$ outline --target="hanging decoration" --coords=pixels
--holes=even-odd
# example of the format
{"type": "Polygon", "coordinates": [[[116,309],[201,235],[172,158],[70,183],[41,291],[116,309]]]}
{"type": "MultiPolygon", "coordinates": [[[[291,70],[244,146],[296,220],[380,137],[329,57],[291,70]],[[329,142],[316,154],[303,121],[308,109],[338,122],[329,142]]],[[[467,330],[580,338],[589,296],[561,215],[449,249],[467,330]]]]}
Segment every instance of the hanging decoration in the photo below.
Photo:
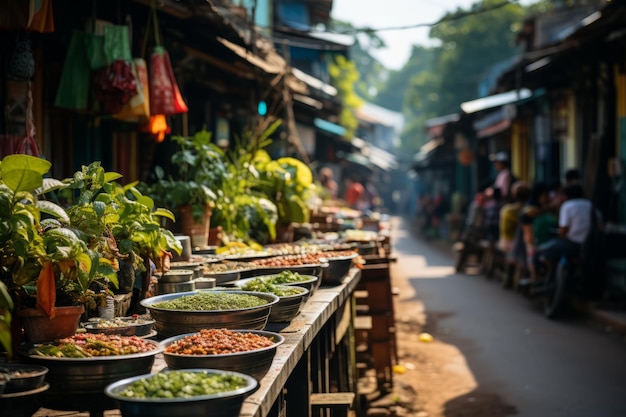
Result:
{"type": "Polygon", "coordinates": [[[137,92],[137,79],[133,68],[131,51],[130,50],[130,40],[129,27],[124,25],[107,25],[104,29],[104,53],[109,64],[95,72],[92,78],[92,82],[96,99],[98,100],[104,113],[119,113],[123,108],[137,92]]]}
{"type": "Polygon", "coordinates": [[[35,63],[31,48],[31,44],[27,35],[24,40],[20,40],[18,35],[15,48],[9,61],[8,70],[9,76],[15,79],[22,80],[30,80],[34,76],[35,68],[35,63]]]}
{"type": "Polygon", "coordinates": [[[150,26],[150,21],[152,21],[155,43],[150,58],[150,113],[153,115],[171,115],[188,112],[188,108],[183,98],[177,83],[168,53],[161,43],[161,37],[156,9],[153,1],[151,4],[151,13],[148,18],[148,22],[146,34],[146,43],[150,26]]]}

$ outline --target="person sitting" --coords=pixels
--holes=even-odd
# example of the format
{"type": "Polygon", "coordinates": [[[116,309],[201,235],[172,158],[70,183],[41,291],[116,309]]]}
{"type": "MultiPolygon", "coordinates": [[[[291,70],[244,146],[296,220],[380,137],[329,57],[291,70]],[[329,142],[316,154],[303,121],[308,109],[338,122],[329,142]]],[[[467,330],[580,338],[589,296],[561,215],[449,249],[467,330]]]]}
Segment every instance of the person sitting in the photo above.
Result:
{"type": "Polygon", "coordinates": [[[530,192],[530,196],[528,201],[521,211],[521,215],[520,220],[526,256],[524,263],[527,268],[530,275],[528,279],[520,281],[520,284],[529,284],[535,281],[536,275],[533,259],[538,246],[550,240],[557,226],[557,218],[549,210],[549,186],[543,182],[539,182],[534,184],[530,192]]]}
{"type": "Polygon", "coordinates": [[[523,205],[527,201],[530,191],[526,182],[522,181],[516,181],[511,188],[511,193],[514,201],[503,206],[500,212],[500,223],[499,232],[500,238],[498,244],[498,248],[504,253],[507,263],[506,270],[506,274],[504,278],[504,286],[508,287],[511,283],[515,270],[516,262],[513,251],[519,223],[520,211],[523,205]]]}
{"type": "MultiPolygon", "coordinates": [[[[537,269],[542,262],[550,262],[555,263],[564,256],[571,259],[580,255],[581,247],[587,236],[591,228],[591,212],[593,205],[589,199],[585,198],[582,186],[578,183],[574,183],[564,187],[563,192],[567,200],[561,206],[559,211],[558,226],[558,237],[550,240],[539,247],[534,257],[533,262],[537,269]]],[[[595,216],[601,223],[601,216],[597,212],[595,216]]]]}
{"type": "Polygon", "coordinates": [[[502,197],[501,190],[498,188],[489,188],[485,191],[486,201],[484,205],[485,217],[485,222],[484,226],[486,239],[490,242],[495,243],[499,240],[499,230],[500,212],[504,204],[502,197]]]}

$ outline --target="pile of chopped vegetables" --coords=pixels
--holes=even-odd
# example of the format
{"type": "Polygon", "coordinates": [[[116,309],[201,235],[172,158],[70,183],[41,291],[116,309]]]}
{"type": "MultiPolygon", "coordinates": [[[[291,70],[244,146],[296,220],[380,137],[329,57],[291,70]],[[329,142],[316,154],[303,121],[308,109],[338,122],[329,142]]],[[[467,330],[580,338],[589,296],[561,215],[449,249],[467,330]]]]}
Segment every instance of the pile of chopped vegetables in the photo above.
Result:
{"type": "Polygon", "coordinates": [[[149,377],[143,378],[130,384],[122,391],[118,394],[124,397],[145,399],[150,398],[189,398],[199,396],[209,395],[234,391],[245,387],[249,384],[243,377],[227,373],[223,374],[214,374],[203,372],[193,372],[181,370],[177,371],[162,372],[149,377]]]}
{"type": "Polygon", "coordinates": [[[187,355],[216,355],[250,351],[273,346],[275,342],[270,338],[252,333],[236,332],[225,329],[204,329],[199,332],[185,337],[174,342],[165,348],[165,352],[169,353],[187,355]]]}
{"type": "Polygon", "coordinates": [[[156,349],[156,345],[135,336],[128,336],[97,334],[77,334],[77,335],[62,339],[54,344],[43,344],[31,349],[31,354],[54,357],[80,358],[84,358],[108,356],[117,356],[148,352],[156,349]]]}
{"type": "Polygon", "coordinates": [[[277,296],[282,297],[297,295],[303,293],[302,289],[297,287],[293,287],[282,285],[275,285],[268,282],[259,278],[257,278],[252,280],[241,286],[242,289],[246,291],[254,291],[258,292],[271,293],[277,296]]]}

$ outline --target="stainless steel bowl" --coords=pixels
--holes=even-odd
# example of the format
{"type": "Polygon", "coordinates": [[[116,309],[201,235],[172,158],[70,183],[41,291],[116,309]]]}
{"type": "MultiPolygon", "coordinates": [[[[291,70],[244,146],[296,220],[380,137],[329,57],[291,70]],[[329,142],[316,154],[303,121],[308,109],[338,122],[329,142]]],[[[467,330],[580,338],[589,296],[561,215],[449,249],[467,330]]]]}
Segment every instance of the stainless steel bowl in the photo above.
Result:
{"type": "Polygon", "coordinates": [[[186,296],[197,294],[203,291],[198,290],[190,292],[161,295],[142,300],[141,305],[149,310],[152,317],[155,321],[155,327],[160,337],[167,337],[199,331],[204,328],[217,328],[240,329],[262,330],[266,325],[271,309],[279,301],[278,297],[272,294],[234,290],[205,290],[220,293],[233,293],[254,295],[267,301],[267,304],[255,307],[235,310],[171,310],[155,307],[154,305],[163,302],[186,296]]]}
{"type": "Polygon", "coordinates": [[[9,374],[9,379],[6,385],[4,393],[13,393],[31,390],[39,387],[43,385],[48,369],[44,366],[39,366],[30,364],[18,363],[6,363],[0,365],[0,372],[9,374]]]}
{"type": "Polygon", "coordinates": [[[41,395],[49,389],[50,385],[46,382],[41,385],[32,389],[11,393],[0,394],[0,414],[4,417],[28,417],[33,415],[41,406],[41,395]]]}
{"type": "MultiPolygon", "coordinates": [[[[270,368],[278,346],[282,344],[285,340],[283,336],[277,333],[259,330],[232,330],[235,332],[250,333],[269,338],[273,340],[274,344],[269,347],[249,351],[226,354],[202,355],[187,355],[164,352],[164,358],[169,369],[210,368],[246,373],[258,379],[262,378],[270,368]]],[[[164,349],[173,343],[196,333],[190,333],[165,339],[161,343],[164,349]]]]}
{"type": "Polygon", "coordinates": [[[208,277],[216,279],[216,285],[219,285],[225,283],[233,282],[239,280],[241,271],[239,270],[232,270],[234,271],[216,272],[212,272],[206,273],[205,271],[204,277],[208,277]]]}
{"type": "MultiPolygon", "coordinates": [[[[216,394],[186,398],[170,398],[139,399],[118,395],[129,385],[136,381],[154,376],[156,374],[148,374],[122,380],[114,383],[106,387],[105,394],[117,402],[123,417],[238,417],[245,398],[257,390],[259,386],[257,380],[250,376],[245,374],[234,372],[211,369],[188,369],[183,372],[201,372],[211,374],[235,374],[247,380],[247,386],[238,390],[216,394]]],[[[182,372],[166,370],[164,372],[182,372]]]]}
{"type": "MultiPolygon", "coordinates": [[[[296,286],[287,286],[290,288],[295,288],[301,292],[298,294],[286,296],[279,296],[279,300],[277,304],[272,307],[268,321],[271,322],[290,322],[298,313],[302,305],[308,298],[309,292],[307,288],[296,286]]],[[[244,290],[245,284],[241,281],[237,285],[244,290]]],[[[255,280],[253,279],[245,280],[248,282],[255,280]]],[[[279,288],[281,285],[277,285],[279,288]]]]}
{"type": "Polygon", "coordinates": [[[277,267],[261,267],[257,269],[255,275],[268,275],[277,274],[283,271],[287,270],[299,273],[301,275],[310,275],[317,276],[321,281],[324,270],[328,267],[328,263],[320,263],[318,264],[310,264],[296,265],[277,267]]]}
{"type": "Polygon", "coordinates": [[[207,277],[203,277],[201,278],[197,278],[193,280],[193,281],[195,285],[195,289],[206,289],[215,288],[216,286],[216,282],[215,278],[207,277]]]}
{"type": "Polygon", "coordinates": [[[151,333],[155,320],[141,319],[139,320],[132,317],[118,317],[114,319],[119,325],[106,327],[107,321],[99,318],[90,319],[88,322],[83,324],[82,327],[89,333],[93,333],[116,334],[124,336],[145,336],[151,333]]]}
{"type": "Polygon", "coordinates": [[[169,271],[162,274],[159,278],[159,283],[174,283],[187,282],[192,280],[195,271],[188,269],[173,269],[169,271]]]}
{"type": "Polygon", "coordinates": [[[297,288],[303,291],[299,294],[279,297],[279,302],[274,306],[272,308],[268,321],[280,323],[289,322],[298,314],[302,306],[308,295],[309,291],[305,288],[292,286],[291,288],[297,288]]]}
{"type": "MultiPolygon", "coordinates": [[[[282,283],[277,285],[295,286],[302,287],[306,288],[309,292],[307,298],[319,287],[321,280],[317,276],[313,275],[307,275],[299,274],[303,280],[301,281],[290,283],[282,283]]],[[[242,286],[246,283],[254,279],[270,280],[278,274],[271,274],[267,275],[259,275],[249,278],[239,280],[236,284],[238,286],[242,286]]]]}
{"type": "Polygon", "coordinates": [[[50,409],[63,410],[96,411],[116,408],[114,401],[104,395],[104,388],[109,384],[122,379],[148,373],[151,371],[156,355],[164,350],[158,342],[150,340],[144,341],[154,345],[154,349],[148,352],[117,356],[110,356],[83,358],[68,358],[50,357],[28,354],[28,349],[17,351],[24,356],[26,361],[47,367],[49,371],[45,380],[50,384],[50,388],[42,397],[43,405],[50,409]]]}
{"type": "Polygon", "coordinates": [[[348,273],[352,265],[353,261],[358,255],[358,252],[350,255],[331,258],[327,258],[328,263],[328,267],[324,269],[322,276],[322,283],[330,285],[339,285],[348,273]]]}
{"type": "Polygon", "coordinates": [[[163,282],[159,282],[156,287],[156,291],[158,295],[174,293],[178,293],[187,292],[195,290],[195,281],[189,281],[187,282],[179,282],[173,283],[163,282]]]}
{"type": "Polygon", "coordinates": [[[200,262],[188,261],[190,262],[183,261],[178,262],[173,262],[169,265],[171,269],[170,272],[172,271],[176,272],[182,270],[189,270],[193,271],[192,278],[198,278],[204,276],[204,262],[200,262]]]}

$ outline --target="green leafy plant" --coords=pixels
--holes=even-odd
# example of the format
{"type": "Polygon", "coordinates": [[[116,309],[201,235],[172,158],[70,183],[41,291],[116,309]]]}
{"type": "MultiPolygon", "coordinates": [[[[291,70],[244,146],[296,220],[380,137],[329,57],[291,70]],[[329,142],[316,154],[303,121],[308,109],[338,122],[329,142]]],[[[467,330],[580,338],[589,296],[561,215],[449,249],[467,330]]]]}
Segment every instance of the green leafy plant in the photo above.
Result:
{"type": "Polygon", "coordinates": [[[36,304],[48,311],[52,306],[83,304],[88,310],[104,299],[99,290],[117,286],[118,259],[132,255],[141,261],[141,256],[156,257],[171,249],[181,251],[180,244],[170,232],[160,228],[159,216],[174,217],[167,210],[154,210],[153,201],[135,190],[132,184],[124,188],[113,181],[121,175],[105,172],[98,162],[84,167],[71,178],[63,181],[43,178],[50,168],[50,162],[27,155],[9,155],[0,162],[0,281],[6,285],[17,308],[32,307],[36,304]],[[52,198],[64,194],[69,203],[66,209],[45,198],[52,198]]]}
{"type": "Polygon", "coordinates": [[[162,167],[156,167],[155,172],[156,181],[148,187],[142,187],[143,191],[154,198],[157,203],[166,207],[173,211],[182,206],[189,205],[195,221],[199,222],[204,214],[206,206],[213,206],[217,197],[214,190],[220,187],[222,179],[227,169],[224,163],[222,151],[211,142],[211,133],[204,129],[191,136],[172,136],[172,140],[178,144],[178,150],[172,154],[171,160],[172,165],[176,168],[174,172],[166,174],[162,167]]]}
{"type": "Polygon", "coordinates": [[[12,317],[11,312],[14,306],[11,298],[4,283],[0,281],[0,345],[4,347],[7,352],[8,358],[10,360],[12,356],[12,342],[11,327],[12,317]]]}

